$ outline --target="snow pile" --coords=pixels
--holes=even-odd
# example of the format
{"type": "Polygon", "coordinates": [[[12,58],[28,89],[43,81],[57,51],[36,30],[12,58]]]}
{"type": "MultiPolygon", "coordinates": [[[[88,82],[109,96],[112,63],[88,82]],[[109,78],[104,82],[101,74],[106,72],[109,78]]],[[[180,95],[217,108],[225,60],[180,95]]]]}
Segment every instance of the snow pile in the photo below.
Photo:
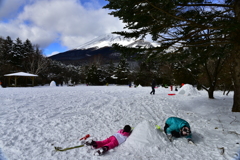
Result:
{"type": "Polygon", "coordinates": [[[51,81],[50,86],[51,87],[56,87],[56,82],[55,81],[51,81]]]}
{"type": "Polygon", "coordinates": [[[154,128],[156,127],[155,126],[149,122],[145,120],[137,125],[134,129],[132,133],[128,139],[126,140],[125,145],[130,146],[131,146],[136,149],[142,149],[147,146],[153,146],[154,144],[157,145],[161,143],[162,143],[162,135],[160,135],[158,130],[154,128]]]}
{"type": "Polygon", "coordinates": [[[192,85],[188,84],[183,85],[180,89],[179,88],[178,94],[183,95],[189,96],[194,95],[199,95],[199,91],[198,93],[197,89],[195,89],[192,85]]]}

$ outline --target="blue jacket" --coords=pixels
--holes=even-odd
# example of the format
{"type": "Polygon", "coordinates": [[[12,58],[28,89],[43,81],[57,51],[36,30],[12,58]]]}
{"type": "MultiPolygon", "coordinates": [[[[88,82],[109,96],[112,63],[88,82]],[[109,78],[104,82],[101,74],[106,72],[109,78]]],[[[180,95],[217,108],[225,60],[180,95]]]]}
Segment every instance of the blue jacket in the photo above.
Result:
{"type": "MultiPolygon", "coordinates": [[[[185,126],[189,128],[190,130],[190,126],[188,122],[180,118],[175,117],[171,117],[166,120],[166,124],[170,125],[169,126],[166,130],[167,135],[168,134],[171,134],[172,131],[176,131],[176,132],[180,133],[181,128],[185,126]]],[[[188,137],[188,139],[192,137],[191,133],[190,135],[186,136],[187,139],[188,137]]]]}

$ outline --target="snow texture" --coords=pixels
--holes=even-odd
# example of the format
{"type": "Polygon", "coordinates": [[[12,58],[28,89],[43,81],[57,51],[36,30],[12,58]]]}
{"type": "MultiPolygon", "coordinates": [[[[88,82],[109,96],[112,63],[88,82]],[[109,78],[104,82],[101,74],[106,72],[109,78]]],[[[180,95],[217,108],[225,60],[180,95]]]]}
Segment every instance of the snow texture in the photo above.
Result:
{"type": "MultiPolygon", "coordinates": [[[[80,85],[73,87],[64,86],[62,87],[52,87],[48,86],[38,87],[12,87],[0,89],[0,160],[98,160],[176,160],[180,159],[185,160],[233,160],[239,158],[240,142],[240,117],[239,113],[232,113],[233,94],[231,91],[229,96],[225,96],[219,91],[215,91],[215,99],[208,99],[207,91],[197,91],[202,94],[191,94],[187,96],[180,94],[169,96],[168,93],[178,93],[167,88],[157,87],[155,95],[150,95],[151,87],[135,87],[108,85],[110,86],[93,86],[80,85]],[[82,143],[79,139],[89,133],[92,139],[97,140],[102,140],[112,135],[127,124],[135,128],[129,138],[124,143],[101,156],[93,156],[94,150],[87,147],[78,148],[61,152],[55,152],[54,146],[63,148],[77,146],[82,143]],[[197,146],[189,144],[185,138],[174,139],[172,143],[167,139],[163,131],[155,129],[155,124],[164,127],[166,119],[173,116],[183,118],[189,122],[192,130],[192,138],[197,146]]],[[[183,87],[187,93],[191,92],[192,88],[187,88],[183,87]]]]}

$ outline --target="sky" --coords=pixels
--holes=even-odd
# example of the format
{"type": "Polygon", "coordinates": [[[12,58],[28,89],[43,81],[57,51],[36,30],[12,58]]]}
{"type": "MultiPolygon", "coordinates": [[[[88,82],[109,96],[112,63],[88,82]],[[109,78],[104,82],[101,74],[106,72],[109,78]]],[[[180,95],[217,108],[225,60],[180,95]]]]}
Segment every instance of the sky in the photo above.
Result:
{"type": "Polygon", "coordinates": [[[72,49],[73,49],[101,35],[108,34],[114,31],[123,30],[124,24],[119,19],[109,15],[110,10],[102,9],[108,2],[104,0],[0,0],[0,36],[4,38],[10,36],[14,40],[19,37],[24,42],[27,38],[34,44],[39,45],[43,52],[43,54],[47,56],[72,49]]]}
{"type": "Polygon", "coordinates": [[[188,84],[186,84],[176,91],[169,88],[161,87],[156,88],[156,95],[150,95],[151,86],[141,87],[141,86],[129,88],[128,85],[88,86],[83,84],[70,87],[65,85],[57,87],[52,83],[50,85],[31,87],[14,87],[0,88],[0,159],[5,160],[115,160],[207,160],[240,160],[240,113],[236,113],[231,112],[233,100],[233,92],[230,92],[228,96],[224,95],[222,91],[214,91],[215,99],[208,99],[208,93],[204,90],[199,90],[188,84]],[[77,148],[61,152],[56,152],[54,147],[60,147],[64,148],[78,146],[85,143],[79,139],[90,133],[90,139],[97,140],[103,140],[114,134],[126,125],[130,125],[134,130],[125,142],[104,155],[98,157],[93,155],[96,150],[86,147],[77,148]],[[168,117],[178,117],[187,121],[191,128],[192,136],[192,140],[197,145],[189,144],[186,138],[175,138],[170,142],[162,130],[168,117]],[[159,125],[161,129],[157,130],[155,125],[159,125]],[[169,96],[170,93],[175,95],[169,96]]]}

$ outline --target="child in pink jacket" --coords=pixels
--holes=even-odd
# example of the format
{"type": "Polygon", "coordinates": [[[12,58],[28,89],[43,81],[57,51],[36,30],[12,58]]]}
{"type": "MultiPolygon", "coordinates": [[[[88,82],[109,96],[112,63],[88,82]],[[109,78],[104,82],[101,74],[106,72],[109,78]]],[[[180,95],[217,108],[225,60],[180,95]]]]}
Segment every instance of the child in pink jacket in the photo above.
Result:
{"type": "Polygon", "coordinates": [[[108,150],[112,149],[126,141],[126,139],[130,136],[131,132],[131,127],[129,125],[125,125],[123,129],[121,129],[116,133],[108,138],[102,141],[95,141],[91,140],[87,142],[86,141],[86,145],[91,146],[96,149],[101,148],[101,149],[96,151],[95,155],[101,155],[108,151],[108,150]]]}

